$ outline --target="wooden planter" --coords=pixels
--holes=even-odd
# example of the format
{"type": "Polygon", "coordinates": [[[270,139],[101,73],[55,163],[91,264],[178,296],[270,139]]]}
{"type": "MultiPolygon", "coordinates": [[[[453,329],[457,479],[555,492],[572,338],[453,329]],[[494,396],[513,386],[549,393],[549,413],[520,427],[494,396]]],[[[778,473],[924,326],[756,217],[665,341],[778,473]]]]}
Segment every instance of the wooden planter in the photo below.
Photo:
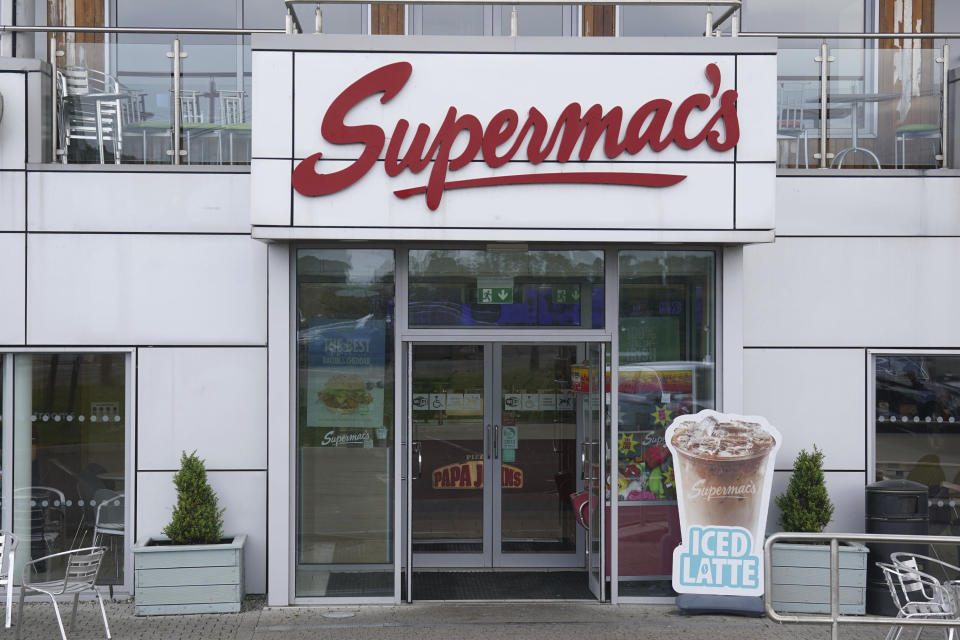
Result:
{"type": "Polygon", "coordinates": [[[244,581],[243,560],[246,535],[238,535],[221,544],[205,545],[169,545],[166,538],[151,538],[147,544],[134,546],[135,590],[135,615],[168,615],[202,613],[222,613],[239,612],[244,594],[244,581]]]}
{"type": "MultiPolygon", "coordinates": [[[[777,612],[830,613],[829,545],[816,545],[776,543],[772,552],[772,587],[773,607],[777,612]]],[[[868,549],[864,545],[841,544],[839,549],[840,613],[849,615],[864,614],[866,598],[866,573],[868,549]]]]}

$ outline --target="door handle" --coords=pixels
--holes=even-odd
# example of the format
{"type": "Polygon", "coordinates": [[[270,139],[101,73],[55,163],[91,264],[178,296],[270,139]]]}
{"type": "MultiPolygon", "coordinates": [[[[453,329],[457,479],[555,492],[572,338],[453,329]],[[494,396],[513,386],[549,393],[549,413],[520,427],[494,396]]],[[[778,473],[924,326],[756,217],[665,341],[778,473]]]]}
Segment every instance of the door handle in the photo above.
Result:
{"type": "Polygon", "coordinates": [[[591,445],[592,443],[584,441],[581,446],[581,481],[588,481],[593,479],[587,476],[587,447],[591,445]]]}
{"type": "Polygon", "coordinates": [[[485,436],[486,434],[486,458],[489,460],[491,457],[491,448],[492,440],[490,432],[490,426],[489,423],[486,427],[485,436]]]}
{"type": "Polygon", "coordinates": [[[494,459],[499,459],[499,425],[494,425],[494,429],[493,448],[494,459]]]}
{"type": "Polygon", "coordinates": [[[416,441],[412,443],[412,452],[416,454],[418,470],[416,475],[411,475],[411,480],[419,480],[422,476],[422,446],[420,441],[416,441]]]}

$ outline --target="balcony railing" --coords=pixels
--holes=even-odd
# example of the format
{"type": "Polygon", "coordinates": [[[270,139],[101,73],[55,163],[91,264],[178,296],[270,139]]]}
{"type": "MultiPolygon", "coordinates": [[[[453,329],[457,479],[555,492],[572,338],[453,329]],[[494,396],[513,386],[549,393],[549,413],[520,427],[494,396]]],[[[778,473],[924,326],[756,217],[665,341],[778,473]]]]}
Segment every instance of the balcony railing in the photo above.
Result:
{"type": "MultiPolygon", "coordinates": [[[[44,33],[48,60],[55,64],[57,83],[51,97],[51,157],[60,163],[145,164],[250,164],[251,74],[249,36],[254,33],[281,33],[285,30],[12,26],[0,26],[0,32],[44,33]]],[[[950,68],[950,39],[960,39],[960,34],[762,33],[738,31],[741,0],[622,0],[618,5],[704,6],[704,36],[778,37],[777,124],[778,164],[781,169],[929,169],[958,167],[956,111],[960,74],[950,68]],[[725,9],[715,18],[713,7],[725,9]]],[[[315,0],[287,0],[287,32],[303,31],[293,5],[316,5],[314,30],[323,32],[321,3],[315,0]]],[[[601,4],[601,0],[461,0],[456,4],[601,4]]],[[[517,34],[517,17],[514,13],[510,32],[517,34]]],[[[448,0],[421,0],[417,3],[442,4],[448,0]]],[[[363,4],[363,0],[340,0],[348,4],[363,4]]]]}
{"type": "Polygon", "coordinates": [[[951,107],[957,100],[958,78],[950,69],[951,41],[960,35],[952,33],[879,34],[741,33],[746,37],[777,37],[781,41],[778,55],[777,118],[778,166],[785,169],[919,169],[956,168],[960,165],[951,150],[955,145],[956,114],[951,115],[951,107]]]}

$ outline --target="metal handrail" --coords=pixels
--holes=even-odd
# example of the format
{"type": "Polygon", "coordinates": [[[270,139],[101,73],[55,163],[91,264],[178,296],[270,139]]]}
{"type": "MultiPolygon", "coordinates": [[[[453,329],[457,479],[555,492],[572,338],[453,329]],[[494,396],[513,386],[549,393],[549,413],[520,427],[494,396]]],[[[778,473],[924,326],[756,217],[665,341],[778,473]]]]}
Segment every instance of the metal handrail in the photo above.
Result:
{"type": "Polygon", "coordinates": [[[740,31],[738,35],[742,37],[776,38],[785,39],[847,39],[862,40],[885,39],[960,39],[960,33],[895,33],[845,32],[832,33],[822,32],[749,32],[740,31]]]}
{"type": "Polygon", "coordinates": [[[892,534],[828,533],[802,533],[780,532],[767,537],[764,546],[764,608],[768,618],[777,623],[797,623],[830,624],[832,640],[838,640],[839,624],[856,624],[898,626],[931,626],[954,627],[960,626],[960,619],[937,619],[903,618],[863,615],[839,615],[839,542],[895,543],[916,544],[947,544],[960,545],[960,536],[923,536],[892,534]],[[775,543],[784,541],[817,542],[830,542],[830,615],[783,615],[776,612],[773,607],[772,584],[772,548],[775,543]]]}
{"type": "Polygon", "coordinates": [[[281,34],[286,32],[282,29],[249,29],[227,28],[205,28],[185,27],[181,28],[165,27],[109,27],[75,26],[14,25],[0,25],[0,33],[92,33],[115,34],[168,34],[191,35],[245,35],[277,33],[281,34]]]}
{"type": "MultiPolygon", "coordinates": [[[[708,7],[705,35],[709,37],[729,18],[741,9],[743,0],[559,0],[383,0],[337,0],[336,4],[374,4],[467,5],[473,4],[518,6],[531,5],[573,5],[590,6],[611,5],[634,6],[656,5],[663,6],[699,6],[708,7]],[[730,8],[714,22],[712,13],[708,8],[712,6],[724,6],[730,8]]],[[[294,5],[316,5],[316,32],[321,32],[322,18],[319,5],[329,4],[328,0],[284,0],[287,11],[287,33],[303,34],[303,28],[296,13],[293,9],[294,5]]],[[[517,16],[515,10],[511,20],[511,35],[516,36],[517,16]]],[[[732,23],[732,35],[736,35],[738,29],[736,18],[732,23]]]]}

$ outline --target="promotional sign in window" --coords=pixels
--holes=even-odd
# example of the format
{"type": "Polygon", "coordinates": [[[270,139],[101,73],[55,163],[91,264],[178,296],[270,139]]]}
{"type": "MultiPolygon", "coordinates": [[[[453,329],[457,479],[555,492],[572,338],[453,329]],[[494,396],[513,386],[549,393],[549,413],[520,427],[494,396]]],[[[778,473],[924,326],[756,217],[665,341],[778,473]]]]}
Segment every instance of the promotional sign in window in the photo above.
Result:
{"type": "MultiPolygon", "coordinates": [[[[307,359],[308,367],[307,382],[306,423],[307,427],[348,428],[383,428],[384,363],[385,359],[384,344],[385,328],[383,320],[364,320],[357,322],[339,322],[314,326],[307,330],[309,334],[307,359]]],[[[345,436],[337,439],[335,443],[347,443],[350,439],[345,436]]]]}
{"type": "Polygon", "coordinates": [[[781,440],[780,433],[762,417],[726,414],[705,410],[695,415],[684,415],[675,419],[666,432],[667,445],[673,457],[682,537],[681,545],[674,550],[672,583],[675,592],[753,596],[763,594],[763,543],[776,456],[781,440]]]}

